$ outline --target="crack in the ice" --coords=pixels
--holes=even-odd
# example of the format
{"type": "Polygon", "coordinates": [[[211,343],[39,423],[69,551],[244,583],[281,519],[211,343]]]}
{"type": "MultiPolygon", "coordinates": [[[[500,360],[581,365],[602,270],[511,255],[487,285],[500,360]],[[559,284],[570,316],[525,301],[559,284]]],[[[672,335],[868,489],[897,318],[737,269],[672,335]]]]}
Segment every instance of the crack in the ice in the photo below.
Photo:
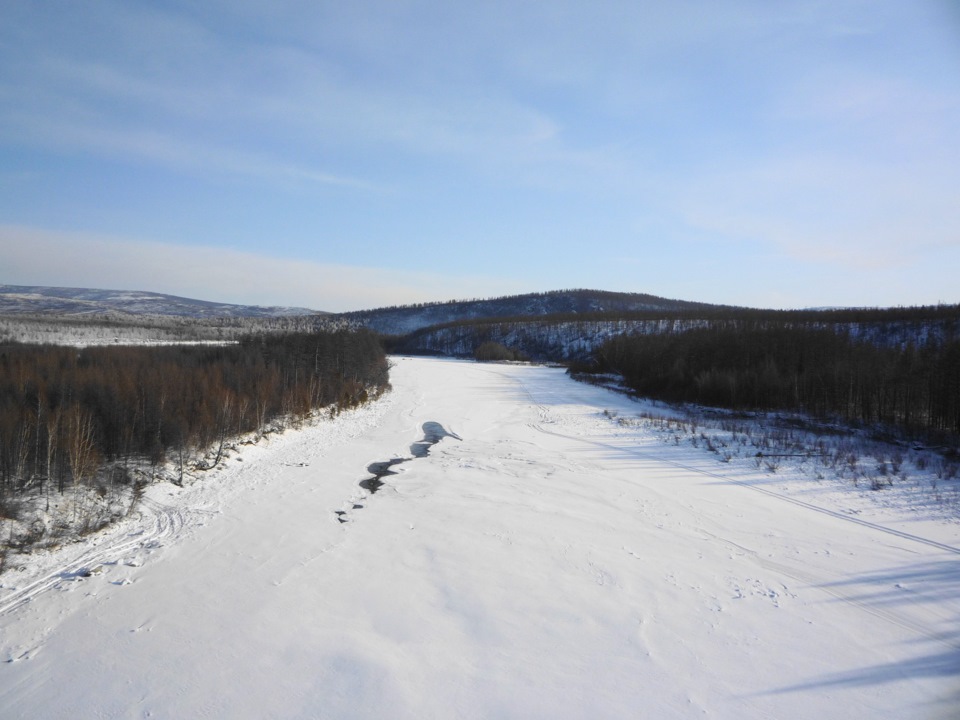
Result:
{"type": "MultiPolygon", "coordinates": [[[[391,469],[395,466],[416,459],[427,457],[432,446],[438,444],[444,437],[451,437],[458,440],[463,440],[458,435],[449,432],[439,423],[432,421],[427,421],[422,426],[424,438],[410,445],[411,457],[393,458],[389,460],[373,462],[366,467],[371,476],[360,481],[359,486],[373,495],[385,484],[382,478],[399,473],[391,469]]],[[[346,510],[339,510],[335,512],[340,523],[345,523],[349,521],[346,510]]],[[[353,509],[360,509],[364,506],[353,502],[353,509]]]]}

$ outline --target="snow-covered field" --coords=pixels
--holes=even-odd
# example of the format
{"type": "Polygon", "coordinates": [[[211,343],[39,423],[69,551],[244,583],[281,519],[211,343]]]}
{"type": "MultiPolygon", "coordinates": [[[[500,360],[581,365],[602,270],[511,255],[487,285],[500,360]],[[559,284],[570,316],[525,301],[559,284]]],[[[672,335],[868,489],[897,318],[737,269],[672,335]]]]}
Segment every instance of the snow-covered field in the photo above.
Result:
{"type": "Polygon", "coordinates": [[[836,482],[766,472],[746,462],[721,462],[700,447],[664,443],[650,427],[617,421],[640,412],[641,405],[604,389],[575,383],[555,368],[396,358],[392,394],[370,407],[247,447],[204,481],[183,490],[166,484],[149,487],[142,514],[80,546],[37,557],[0,581],[0,718],[738,718],[953,718],[960,702],[960,525],[941,516],[871,499],[871,494],[836,482]],[[406,457],[371,495],[368,464],[406,457]],[[426,436],[448,433],[422,457],[426,436]]]}

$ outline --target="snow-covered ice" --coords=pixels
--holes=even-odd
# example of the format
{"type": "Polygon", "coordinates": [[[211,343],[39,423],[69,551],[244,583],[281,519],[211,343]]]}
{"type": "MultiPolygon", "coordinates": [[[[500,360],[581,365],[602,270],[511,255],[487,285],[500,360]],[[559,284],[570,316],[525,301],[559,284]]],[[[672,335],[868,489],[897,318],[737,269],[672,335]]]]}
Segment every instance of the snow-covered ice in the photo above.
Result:
{"type": "Polygon", "coordinates": [[[89,548],[65,548],[0,577],[0,713],[5,718],[743,718],[951,718],[960,699],[960,524],[889,511],[873,516],[861,493],[851,493],[838,508],[836,487],[783,479],[747,465],[724,464],[694,447],[666,445],[642,427],[626,428],[602,412],[636,413],[637,403],[607,390],[573,382],[560,369],[397,357],[391,394],[372,406],[250,446],[203,482],[184,489],[163,485],[150,487],[140,523],[130,521],[94,538],[89,548]],[[375,494],[361,487],[369,465],[396,460],[375,494]]]}

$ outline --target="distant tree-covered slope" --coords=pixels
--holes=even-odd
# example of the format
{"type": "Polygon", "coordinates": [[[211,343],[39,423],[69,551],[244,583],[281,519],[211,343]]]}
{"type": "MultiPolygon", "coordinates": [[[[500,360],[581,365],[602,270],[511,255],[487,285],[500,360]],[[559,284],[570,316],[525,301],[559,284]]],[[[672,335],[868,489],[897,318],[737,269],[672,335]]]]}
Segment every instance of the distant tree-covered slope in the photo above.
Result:
{"type": "Polygon", "coordinates": [[[283,317],[314,314],[318,312],[304,308],[268,307],[219,303],[149,292],[34,286],[0,285],[0,315],[92,315],[115,314],[169,316],[199,318],[260,318],[283,317]]]}
{"type": "Polygon", "coordinates": [[[668,312],[715,309],[721,306],[669,299],[641,293],[623,293],[580,289],[554,291],[476,300],[463,300],[390,307],[347,313],[339,316],[386,335],[404,335],[427,327],[449,323],[482,319],[537,317],[560,314],[609,313],[622,313],[644,311],[668,312]]]}
{"type": "Polygon", "coordinates": [[[769,329],[827,330],[880,347],[899,348],[941,343],[960,337],[960,304],[908,308],[781,311],[710,307],[672,311],[647,310],[557,314],[537,317],[489,318],[457,321],[420,329],[390,341],[392,352],[472,357],[482,344],[493,342],[532,359],[564,362],[588,360],[609,339],[621,336],[654,336],[706,329],[727,330],[745,337],[749,331],[769,329]]]}

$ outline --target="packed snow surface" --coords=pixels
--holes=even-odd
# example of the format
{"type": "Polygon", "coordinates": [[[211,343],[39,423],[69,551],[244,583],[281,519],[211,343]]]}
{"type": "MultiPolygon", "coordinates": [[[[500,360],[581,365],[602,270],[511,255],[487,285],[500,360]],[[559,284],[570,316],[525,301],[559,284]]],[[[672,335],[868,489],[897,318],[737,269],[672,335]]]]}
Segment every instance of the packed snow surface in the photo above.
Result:
{"type": "Polygon", "coordinates": [[[661,442],[652,431],[622,426],[606,415],[638,412],[637,403],[601,388],[574,383],[556,368],[396,358],[392,393],[372,406],[246,447],[207,479],[187,488],[151,486],[139,519],[10,571],[0,579],[0,717],[7,718],[765,718],[956,718],[960,672],[960,529],[957,524],[872,505],[862,492],[842,493],[831,483],[781,478],[745,464],[723,464],[701,450],[661,442]]]}

